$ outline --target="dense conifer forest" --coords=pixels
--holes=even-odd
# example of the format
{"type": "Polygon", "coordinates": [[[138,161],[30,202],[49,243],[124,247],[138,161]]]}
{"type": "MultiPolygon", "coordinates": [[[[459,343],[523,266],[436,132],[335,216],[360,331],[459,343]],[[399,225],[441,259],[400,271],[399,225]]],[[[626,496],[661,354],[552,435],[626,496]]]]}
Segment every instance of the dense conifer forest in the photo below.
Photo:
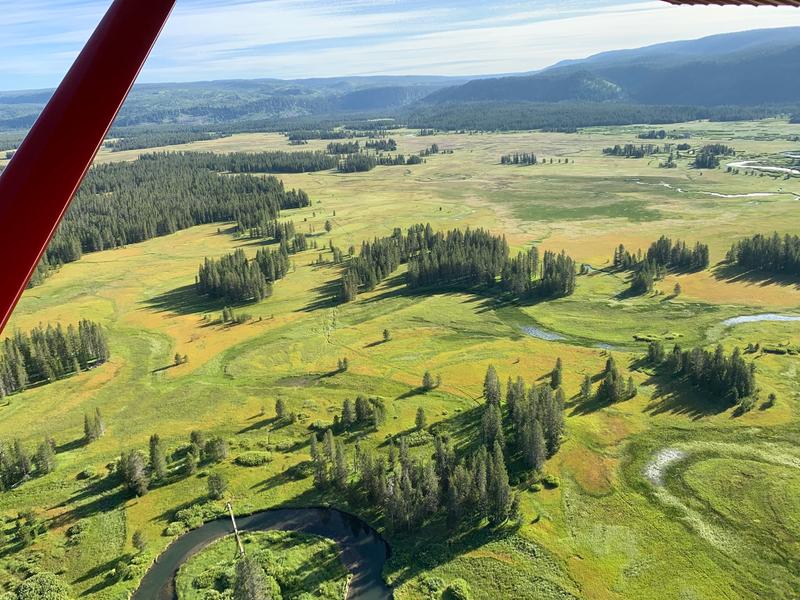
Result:
{"type": "Polygon", "coordinates": [[[0,396],[21,391],[30,386],[50,382],[88,369],[106,361],[110,354],[106,336],[100,325],[92,321],[82,320],[76,326],[70,325],[65,329],[60,325],[35,328],[29,332],[17,331],[5,339],[0,347],[0,396]]]}
{"type": "Polygon", "coordinates": [[[298,165],[313,167],[324,153],[277,153],[220,155],[187,153],[146,154],[138,161],[100,165],[90,170],[57,232],[32,280],[33,285],[42,280],[50,267],[78,260],[82,254],[139,242],[200,224],[234,220],[241,230],[257,227],[265,228],[279,215],[281,210],[308,206],[311,201],[303,190],[286,190],[281,181],[272,176],[264,178],[247,175],[228,177],[219,175],[220,171],[239,172],[258,171],[287,156],[298,165]]]}
{"type": "Polygon", "coordinates": [[[782,237],[775,231],[771,236],[759,234],[741,240],[733,244],[727,255],[727,261],[731,264],[744,268],[751,269],[765,273],[779,275],[800,276],[800,236],[787,234],[782,237]]]}
{"type": "Polygon", "coordinates": [[[536,129],[547,131],[574,132],[580,127],[644,124],[660,124],[677,123],[705,119],[716,121],[728,121],[762,119],[781,113],[783,109],[776,107],[719,106],[709,107],[642,105],[615,103],[561,103],[493,102],[489,101],[454,103],[435,105],[421,105],[404,115],[404,123],[411,128],[427,128],[452,131],[465,130],[492,131],[506,131],[536,129]]]}
{"type": "Polygon", "coordinates": [[[128,150],[132,150],[161,147],[191,143],[191,142],[213,140],[224,136],[225,135],[210,132],[189,130],[185,131],[162,131],[154,130],[107,141],[105,146],[115,152],[128,150]]]}

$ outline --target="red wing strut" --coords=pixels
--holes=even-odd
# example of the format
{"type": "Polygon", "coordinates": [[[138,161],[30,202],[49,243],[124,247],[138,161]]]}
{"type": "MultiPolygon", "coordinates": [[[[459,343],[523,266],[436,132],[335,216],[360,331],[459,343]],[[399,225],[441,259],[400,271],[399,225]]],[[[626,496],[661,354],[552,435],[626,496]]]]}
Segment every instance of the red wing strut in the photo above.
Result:
{"type": "Polygon", "coordinates": [[[3,259],[2,279],[0,283],[0,333],[4,327],[44,250],[94,157],[174,6],[175,0],[115,0],[48,104],[0,177],[0,255],[3,259]]]}

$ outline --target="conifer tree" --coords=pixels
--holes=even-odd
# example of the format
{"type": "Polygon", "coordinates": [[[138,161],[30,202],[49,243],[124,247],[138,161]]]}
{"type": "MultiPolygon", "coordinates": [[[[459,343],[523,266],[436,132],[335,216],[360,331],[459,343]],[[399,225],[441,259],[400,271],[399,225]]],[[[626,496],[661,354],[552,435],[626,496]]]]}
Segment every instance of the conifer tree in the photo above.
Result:
{"type": "Polygon", "coordinates": [[[154,479],[159,480],[165,480],[167,473],[167,465],[164,447],[158,434],[153,434],[150,438],[149,443],[150,465],[154,479]]]}
{"type": "Polygon", "coordinates": [[[499,407],[501,396],[500,382],[496,371],[493,365],[490,365],[487,370],[484,380],[483,390],[485,399],[487,404],[493,404],[499,407]]]}
{"type": "Polygon", "coordinates": [[[415,425],[418,431],[424,430],[427,426],[427,420],[425,412],[423,408],[419,407],[416,412],[415,425]]]}

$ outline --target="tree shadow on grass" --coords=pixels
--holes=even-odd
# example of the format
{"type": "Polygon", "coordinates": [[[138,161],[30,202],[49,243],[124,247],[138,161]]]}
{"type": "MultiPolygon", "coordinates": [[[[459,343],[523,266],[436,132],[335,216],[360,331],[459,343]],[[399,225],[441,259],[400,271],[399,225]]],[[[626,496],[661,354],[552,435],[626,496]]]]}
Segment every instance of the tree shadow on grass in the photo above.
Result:
{"type": "Polygon", "coordinates": [[[340,303],[339,294],[341,288],[338,280],[329,280],[318,286],[309,290],[309,295],[315,294],[315,298],[301,309],[305,312],[311,312],[322,309],[326,309],[335,307],[340,303]]]}
{"type": "Polygon", "coordinates": [[[85,437],[81,437],[68,442],[56,446],[55,451],[57,454],[67,452],[81,448],[85,447],[88,443],[85,437]]]}
{"type": "Polygon", "coordinates": [[[277,417],[270,417],[268,418],[264,418],[253,423],[241,429],[236,433],[241,434],[262,429],[270,426],[277,422],[277,417]]]}
{"type": "Polygon", "coordinates": [[[86,519],[97,514],[111,511],[118,508],[131,498],[131,492],[125,488],[121,487],[113,492],[102,494],[91,501],[74,507],[73,509],[54,517],[51,520],[50,528],[59,528],[67,526],[82,519],[86,519]]]}
{"type": "Polygon", "coordinates": [[[796,276],[773,273],[768,273],[752,269],[749,269],[726,263],[721,263],[712,269],[712,273],[716,279],[730,283],[741,282],[756,284],[761,286],[776,285],[795,287],[800,289],[800,283],[796,276]]]}
{"type": "Polygon", "coordinates": [[[242,303],[237,304],[218,299],[213,299],[198,292],[193,284],[189,284],[173,289],[140,302],[148,309],[158,312],[166,312],[180,315],[219,312],[226,306],[236,307],[246,305],[242,303]]]}
{"type": "Polygon", "coordinates": [[[667,414],[684,416],[695,421],[725,412],[729,408],[724,402],[709,398],[709,396],[691,385],[683,379],[676,379],[668,375],[654,374],[645,381],[645,385],[652,386],[655,390],[651,396],[651,400],[642,411],[652,416],[667,414]]]}

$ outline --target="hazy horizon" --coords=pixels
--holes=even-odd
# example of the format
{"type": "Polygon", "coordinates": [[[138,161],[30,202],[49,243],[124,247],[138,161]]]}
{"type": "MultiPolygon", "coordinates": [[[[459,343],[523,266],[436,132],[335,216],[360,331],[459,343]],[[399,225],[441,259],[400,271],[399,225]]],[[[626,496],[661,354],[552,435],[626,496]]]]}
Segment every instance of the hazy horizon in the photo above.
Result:
{"type": "MultiPolygon", "coordinates": [[[[304,0],[186,0],[178,4],[138,83],[177,83],[239,79],[298,79],[363,76],[445,76],[468,77],[536,71],[563,60],[584,58],[597,53],[746,30],[800,25],[800,12],[791,8],[719,7],[678,7],[651,0],[559,0],[554,4],[470,0],[454,7],[441,0],[397,2],[393,0],[354,0],[314,3],[304,0]]],[[[0,91],[50,89],[57,85],[109,5],[111,0],[33,0],[26,4],[7,7],[1,32],[0,91]]]]}

